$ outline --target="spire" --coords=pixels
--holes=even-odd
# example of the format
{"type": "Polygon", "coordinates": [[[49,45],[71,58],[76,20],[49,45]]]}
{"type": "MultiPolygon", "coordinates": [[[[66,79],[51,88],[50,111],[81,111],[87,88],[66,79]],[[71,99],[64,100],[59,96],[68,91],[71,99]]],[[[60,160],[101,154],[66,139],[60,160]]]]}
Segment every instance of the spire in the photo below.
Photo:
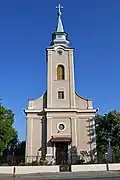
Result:
{"type": "Polygon", "coordinates": [[[64,30],[61,18],[62,13],[61,12],[61,8],[63,8],[63,5],[62,7],[59,3],[57,7],[56,7],[58,10],[58,14],[57,12],[58,16],[58,22],[56,30],[56,32],[64,32],[64,30]]]}
{"type": "Polygon", "coordinates": [[[52,39],[51,46],[61,45],[65,47],[68,47],[69,46],[68,35],[64,30],[61,18],[62,13],[61,12],[61,8],[63,8],[63,5],[62,7],[59,3],[57,7],[56,7],[58,10],[58,14],[57,12],[58,17],[58,21],[57,25],[56,30],[52,35],[52,39]]]}

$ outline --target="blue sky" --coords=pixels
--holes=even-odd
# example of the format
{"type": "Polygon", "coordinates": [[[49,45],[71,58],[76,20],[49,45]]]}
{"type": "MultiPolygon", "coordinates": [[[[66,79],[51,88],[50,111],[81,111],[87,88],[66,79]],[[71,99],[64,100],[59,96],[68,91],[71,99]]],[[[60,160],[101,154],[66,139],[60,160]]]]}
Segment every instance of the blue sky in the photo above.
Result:
{"type": "Polygon", "coordinates": [[[0,98],[2,98],[2,104],[8,108],[12,109],[15,114],[15,126],[19,133],[19,137],[21,140],[25,139],[26,125],[25,116],[22,110],[27,107],[27,100],[33,98],[39,97],[46,89],[46,67],[45,48],[49,46],[51,39],[52,32],[55,30],[56,24],[56,6],[59,2],[64,6],[63,15],[63,21],[65,30],[69,35],[69,39],[72,45],[75,49],[75,72],[76,90],[81,96],[91,98],[95,107],[99,107],[101,113],[105,113],[113,109],[120,110],[120,34],[120,0],[77,0],[71,1],[59,0],[54,0],[50,1],[46,0],[1,0],[0,3],[0,84],[0,98]]]}

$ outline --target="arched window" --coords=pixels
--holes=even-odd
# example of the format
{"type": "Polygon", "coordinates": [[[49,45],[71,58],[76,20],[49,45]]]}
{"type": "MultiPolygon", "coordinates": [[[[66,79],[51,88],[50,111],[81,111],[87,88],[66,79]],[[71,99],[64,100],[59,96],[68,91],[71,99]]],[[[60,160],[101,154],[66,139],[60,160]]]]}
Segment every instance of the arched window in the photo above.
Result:
{"type": "Polygon", "coordinates": [[[58,65],[57,70],[57,80],[64,80],[65,78],[65,71],[64,73],[65,69],[64,71],[64,66],[62,65],[58,65]]]}

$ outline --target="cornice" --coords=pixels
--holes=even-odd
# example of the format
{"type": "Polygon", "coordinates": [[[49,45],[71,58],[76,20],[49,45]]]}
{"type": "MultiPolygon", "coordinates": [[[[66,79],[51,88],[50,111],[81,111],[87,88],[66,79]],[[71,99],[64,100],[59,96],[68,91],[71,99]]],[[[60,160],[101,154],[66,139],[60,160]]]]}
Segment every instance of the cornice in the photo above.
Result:
{"type": "Polygon", "coordinates": [[[25,109],[24,112],[27,113],[33,113],[48,112],[69,112],[84,113],[96,113],[97,111],[97,109],[84,109],[70,108],[45,108],[44,110],[42,109],[25,109]]]}

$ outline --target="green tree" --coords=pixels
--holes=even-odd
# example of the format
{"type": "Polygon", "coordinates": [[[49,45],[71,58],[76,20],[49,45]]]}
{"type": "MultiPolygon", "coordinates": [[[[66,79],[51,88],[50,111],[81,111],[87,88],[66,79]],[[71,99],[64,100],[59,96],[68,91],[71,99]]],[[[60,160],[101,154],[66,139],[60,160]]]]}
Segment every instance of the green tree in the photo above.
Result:
{"type": "Polygon", "coordinates": [[[99,115],[98,114],[95,118],[96,130],[96,139],[97,147],[98,161],[101,162],[101,161],[104,162],[105,160],[105,153],[107,152],[108,144],[108,138],[112,139],[111,140],[111,144],[113,151],[113,162],[120,162],[120,112],[112,111],[111,111],[107,113],[109,114],[99,115]]]}
{"type": "Polygon", "coordinates": [[[11,144],[13,144],[13,142],[17,140],[17,132],[13,126],[14,120],[14,115],[12,111],[8,109],[7,109],[1,105],[0,106],[0,157],[4,156],[3,155],[3,152],[10,147],[11,144]]]}
{"type": "Polygon", "coordinates": [[[16,156],[20,156],[25,157],[25,148],[26,142],[24,141],[20,141],[22,142],[18,142],[16,145],[15,150],[15,154],[16,156]]]}

